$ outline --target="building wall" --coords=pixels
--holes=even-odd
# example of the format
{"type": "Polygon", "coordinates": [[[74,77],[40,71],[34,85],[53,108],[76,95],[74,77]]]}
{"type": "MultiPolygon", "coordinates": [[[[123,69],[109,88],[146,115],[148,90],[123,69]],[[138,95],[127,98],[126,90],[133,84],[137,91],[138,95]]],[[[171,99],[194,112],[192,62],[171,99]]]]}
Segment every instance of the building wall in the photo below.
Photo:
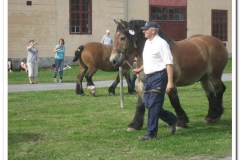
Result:
{"type": "MultiPolygon", "coordinates": [[[[38,43],[37,47],[39,51],[39,67],[50,67],[54,62],[54,54],[52,51],[60,38],[65,38],[66,53],[65,64],[72,65],[77,63],[73,63],[72,59],[74,55],[74,51],[81,45],[90,42],[99,42],[107,29],[111,30],[111,36],[115,34],[116,25],[113,19],[120,20],[120,19],[129,21],[133,19],[140,19],[148,21],[149,19],[149,0],[92,0],[92,35],[77,35],[69,34],[69,0],[32,0],[32,6],[27,6],[26,1],[20,0],[8,0],[8,53],[13,59],[14,68],[18,68],[19,65],[22,58],[27,57],[27,53],[26,48],[30,39],[34,39],[38,43]]],[[[232,25],[231,0],[213,0],[209,1],[205,0],[188,0],[187,9],[187,25],[188,29],[187,34],[189,36],[193,34],[206,34],[211,35],[211,9],[228,9],[228,40],[226,43],[229,53],[233,52],[231,48],[232,44],[232,25]]]]}
{"type": "Polygon", "coordinates": [[[26,48],[30,39],[34,39],[38,43],[37,47],[39,51],[39,67],[50,67],[54,62],[54,53],[52,52],[60,37],[65,39],[66,53],[65,64],[78,64],[71,61],[74,55],[74,51],[81,45],[92,41],[100,42],[102,37],[107,29],[111,30],[111,35],[114,35],[116,25],[113,19],[125,19],[125,0],[92,0],[92,35],[74,35],[69,33],[69,0],[32,0],[32,6],[27,6],[26,1],[20,0],[8,0],[8,53],[13,59],[13,68],[18,68],[19,65],[22,58],[27,57],[27,53],[26,48]]]}
{"type": "Polygon", "coordinates": [[[194,34],[198,34],[211,35],[211,10],[214,9],[228,10],[228,41],[224,42],[229,53],[232,53],[232,5],[232,1],[230,0],[210,0],[212,1],[206,0],[188,0],[187,9],[187,26],[188,30],[187,31],[187,35],[188,37],[194,34]]]}
{"type": "MultiPolygon", "coordinates": [[[[126,0],[126,4],[128,4],[128,17],[127,15],[128,21],[133,20],[143,20],[148,21],[149,19],[149,1],[147,0],[126,0]]],[[[127,20],[126,17],[125,20],[127,20]]]]}
{"type": "Polygon", "coordinates": [[[52,51],[56,43],[57,35],[57,23],[56,4],[55,0],[48,1],[50,0],[32,0],[32,6],[27,6],[26,1],[20,0],[9,0],[8,3],[8,54],[13,58],[13,62],[14,68],[18,68],[21,58],[27,57],[27,53],[26,48],[29,44],[29,39],[34,39],[38,43],[37,47],[39,50],[39,57],[52,57],[53,55],[52,51]]]}

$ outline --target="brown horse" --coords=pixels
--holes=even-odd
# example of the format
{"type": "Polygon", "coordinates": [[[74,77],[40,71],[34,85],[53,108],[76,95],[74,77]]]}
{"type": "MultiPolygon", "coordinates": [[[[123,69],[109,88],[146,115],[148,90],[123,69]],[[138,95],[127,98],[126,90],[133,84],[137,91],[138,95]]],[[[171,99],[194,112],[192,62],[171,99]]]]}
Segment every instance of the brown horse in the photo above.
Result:
{"type": "MultiPolygon", "coordinates": [[[[222,42],[215,37],[203,35],[194,35],[182,41],[173,41],[164,34],[164,32],[159,29],[159,36],[166,40],[170,47],[172,53],[174,65],[173,81],[175,86],[168,94],[171,103],[178,117],[177,127],[188,128],[187,124],[189,121],[188,117],[181,106],[177,91],[177,87],[182,86],[187,86],[200,81],[201,85],[204,90],[209,102],[209,106],[208,113],[205,118],[207,123],[212,123],[218,121],[223,113],[223,108],[222,104],[223,94],[226,88],[221,79],[223,71],[228,61],[228,53],[222,42]]],[[[117,22],[119,21],[114,20],[117,25],[116,33],[114,37],[114,45],[110,59],[114,66],[121,66],[126,53],[122,50],[128,48],[128,52],[136,50],[138,56],[137,67],[138,68],[143,65],[142,53],[146,39],[140,27],[145,25],[146,21],[140,20],[133,20],[129,22],[123,21],[117,22]]],[[[128,130],[142,129],[145,110],[143,95],[143,88],[146,76],[143,71],[138,74],[138,103],[136,107],[136,112],[132,122],[128,126],[128,130]]]]}
{"type": "MultiPolygon", "coordinates": [[[[119,67],[114,67],[110,61],[109,60],[111,54],[112,48],[112,46],[105,45],[101,43],[95,42],[90,42],[83,45],[85,46],[81,45],[75,52],[75,56],[73,60],[73,62],[77,61],[78,59],[80,70],[77,77],[76,91],[75,89],[76,94],[83,95],[84,95],[82,84],[83,77],[85,76],[85,77],[87,81],[87,88],[90,94],[94,95],[95,97],[95,86],[92,80],[92,76],[96,73],[98,69],[109,72],[112,71],[119,71],[119,67]]],[[[130,66],[126,64],[124,64],[122,69],[123,71],[123,76],[125,76],[128,86],[128,92],[132,94],[136,93],[135,92],[131,87],[130,72],[130,66]]],[[[110,86],[108,90],[110,95],[115,95],[115,89],[118,84],[120,80],[119,78],[119,74],[118,74],[116,79],[111,86],[110,86]]],[[[134,55],[127,57],[128,62],[131,64],[133,63],[134,55]]]]}

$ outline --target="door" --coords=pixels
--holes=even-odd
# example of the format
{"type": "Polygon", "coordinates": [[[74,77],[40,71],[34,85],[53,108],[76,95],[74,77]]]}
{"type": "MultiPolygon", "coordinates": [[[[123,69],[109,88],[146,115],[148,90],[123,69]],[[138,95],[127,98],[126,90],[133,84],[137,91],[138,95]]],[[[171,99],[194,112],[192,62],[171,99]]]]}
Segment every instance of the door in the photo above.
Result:
{"type": "Polygon", "coordinates": [[[187,7],[185,6],[154,6],[150,5],[150,17],[150,21],[154,21],[159,24],[160,29],[162,29],[169,37],[170,38],[177,41],[187,38],[187,16],[186,18],[187,7]]]}

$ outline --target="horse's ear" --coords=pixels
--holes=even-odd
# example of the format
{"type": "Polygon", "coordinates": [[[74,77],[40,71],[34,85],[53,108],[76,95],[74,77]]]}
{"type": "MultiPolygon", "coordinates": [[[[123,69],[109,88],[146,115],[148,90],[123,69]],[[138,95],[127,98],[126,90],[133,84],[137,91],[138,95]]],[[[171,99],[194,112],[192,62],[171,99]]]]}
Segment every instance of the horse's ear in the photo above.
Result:
{"type": "Polygon", "coordinates": [[[114,19],[114,22],[118,25],[120,25],[120,22],[119,22],[114,19]]]}
{"type": "Polygon", "coordinates": [[[128,22],[124,21],[120,19],[122,27],[127,30],[129,30],[129,27],[128,22]]]}

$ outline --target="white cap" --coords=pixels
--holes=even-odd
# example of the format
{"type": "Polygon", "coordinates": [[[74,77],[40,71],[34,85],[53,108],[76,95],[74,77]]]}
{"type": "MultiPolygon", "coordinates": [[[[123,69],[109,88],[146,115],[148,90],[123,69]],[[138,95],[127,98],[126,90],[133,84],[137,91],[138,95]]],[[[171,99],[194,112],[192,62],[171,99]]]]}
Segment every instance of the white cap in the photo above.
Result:
{"type": "Polygon", "coordinates": [[[105,31],[108,33],[110,33],[110,31],[108,30],[105,31]]]}

